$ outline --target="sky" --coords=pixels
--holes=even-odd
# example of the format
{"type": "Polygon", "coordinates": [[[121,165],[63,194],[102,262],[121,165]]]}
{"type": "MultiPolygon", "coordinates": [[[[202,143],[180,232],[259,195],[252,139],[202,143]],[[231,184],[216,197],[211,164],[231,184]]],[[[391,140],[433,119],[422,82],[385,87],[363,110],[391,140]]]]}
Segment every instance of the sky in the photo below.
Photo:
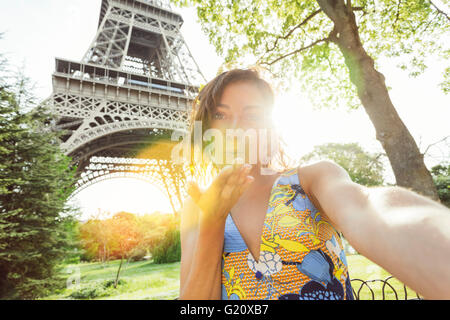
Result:
{"type": "MultiPolygon", "coordinates": [[[[36,95],[41,99],[47,98],[52,92],[51,74],[54,70],[54,61],[55,57],[78,61],[83,57],[96,33],[100,8],[101,0],[18,0],[12,1],[0,0],[0,32],[5,33],[0,43],[0,52],[5,53],[11,65],[24,68],[25,73],[36,85],[36,95]]],[[[275,120],[284,133],[286,142],[291,145],[291,153],[300,156],[312,150],[313,146],[329,142],[338,142],[342,143],[357,142],[368,152],[382,152],[381,146],[375,138],[375,130],[363,108],[351,112],[313,108],[296,88],[292,88],[292,92],[287,92],[277,97],[277,116],[275,120]],[[301,132],[303,137],[300,143],[298,136],[301,132]],[[305,138],[304,131],[309,133],[305,138]]],[[[392,61],[388,60],[380,64],[380,70],[386,78],[386,84],[391,87],[390,96],[401,118],[410,131],[422,151],[430,144],[450,135],[450,96],[444,94],[437,86],[444,68],[442,61],[432,61],[427,72],[416,78],[409,78],[406,73],[396,68],[392,61]]],[[[81,208],[84,218],[99,210],[112,212],[125,211],[137,213],[150,213],[154,211],[172,212],[166,196],[153,186],[142,181],[123,178],[105,181],[89,187],[82,191],[74,198],[74,202],[81,208]]],[[[217,55],[214,48],[203,33],[194,8],[177,8],[176,12],[180,13],[185,21],[181,31],[194,57],[207,80],[214,78],[223,59],[217,55]]],[[[429,155],[424,160],[429,168],[441,161],[450,157],[449,144],[440,144],[429,149],[429,155]]],[[[387,182],[395,182],[388,164],[385,175],[387,182]]]]}

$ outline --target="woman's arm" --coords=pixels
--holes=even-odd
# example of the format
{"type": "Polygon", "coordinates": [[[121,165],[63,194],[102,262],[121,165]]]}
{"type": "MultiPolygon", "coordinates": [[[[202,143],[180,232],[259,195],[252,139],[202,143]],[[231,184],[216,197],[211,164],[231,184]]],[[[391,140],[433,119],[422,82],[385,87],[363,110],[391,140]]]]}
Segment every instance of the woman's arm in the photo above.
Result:
{"type": "Polygon", "coordinates": [[[180,215],[181,219],[180,224],[181,255],[180,270],[180,298],[184,290],[185,284],[191,268],[198,236],[198,218],[199,212],[198,208],[189,196],[185,201],[180,215]]]}
{"type": "Polygon", "coordinates": [[[221,281],[221,276],[220,269],[223,246],[224,222],[223,225],[206,226],[202,224],[198,225],[196,229],[190,231],[181,237],[184,241],[182,241],[182,256],[180,270],[180,299],[199,299],[203,300],[210,299],[221,299],[221,293],[220,287],[221,281]]]}
{"type": "Polygon", "coordinates": [[[181,214],[181,239],[182,253],[180,271],[180,299],[221,299],[221,263],[224,239],[225,222],[228,213],[240,196],[249,186],[253,179],[247,175],[251,167],[237,165],[232,167],[227,167],[221,171],[210,187],[206,191],[202,191],[194,184],[190,186],[188,192],[191,196],[186,201],[181,214]]]}
{"type": "Polygon", "coordinates": [[[409,190],[399,187],[378,187],[368,188],[352,182],[347,172],[336,164],[330,161],[322,161],[308,167],[307,173],[309,190],[320,204],[321,208],[337,228],[357,251],[385,269],[409,287],[425,297],[431,299],[450,299],[450,210],[438,203],[409,190]]]}

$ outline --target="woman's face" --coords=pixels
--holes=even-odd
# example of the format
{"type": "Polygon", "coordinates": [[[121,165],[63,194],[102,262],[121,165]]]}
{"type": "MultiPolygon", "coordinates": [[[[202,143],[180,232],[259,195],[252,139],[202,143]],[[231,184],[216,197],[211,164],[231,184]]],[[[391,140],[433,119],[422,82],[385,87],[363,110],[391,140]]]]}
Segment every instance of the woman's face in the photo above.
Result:
{"type": "Polygon", "coordinates": [[[226,86],[222,94],[221,98],[212,115],[211,123],[211,127],[222,130],[227,129],[236,129],[240,128],[245,130],[250,128],[255,129],[264,128],[267,126],[268,114],[268,109],[264,100],[260,90],[253,84],[249,82],[236,82],[226,86]]]}
{"type": "MultiPolygon", "coordinates": [[[[238,149],[236,139],[230,138],[226,139],[228,129],[241,129],[246,132],[254,132],[257,136],[256,142],[258,151],[263,143],[258,134],[262,129],[266,129],[267,135],[270,136],[271,120],[270,109],[260,89],[254,83],[241,81],[229,84],[225,87],[220,100],[216,108],[213,112],[211,120],[211,128],[218,129],[223,133],[224,151],[228,159],[233,158],[240,158],[247,163],[252,163],[249,153],[251,152],[255,153],[254,148],[252,150],[250,139],[245,139],[245,154],[238,149]]],[[[259,152],[257,151],[256,157],[259,162],[259,152]]],[[[225,163],[230,163],[226,160],[225,163]]]]}

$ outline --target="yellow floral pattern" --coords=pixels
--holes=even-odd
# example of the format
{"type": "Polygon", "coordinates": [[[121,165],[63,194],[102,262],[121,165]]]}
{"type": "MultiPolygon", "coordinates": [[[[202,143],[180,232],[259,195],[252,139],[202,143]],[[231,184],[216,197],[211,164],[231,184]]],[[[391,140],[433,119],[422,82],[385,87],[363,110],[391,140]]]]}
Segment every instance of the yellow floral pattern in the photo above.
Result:
{"type": "Polygon", "coordinates": [[[292,299],[299,300],[322,299],[353,299],[348,273],[347,263],[340,236],[326,217],[315,208],[302,188],[297,173],[297,169],[292,169],[282,174],[274,184],[270,197],[262,234],[259,260],[255,260],[249,251],[242,237],[236,227],[230,214],[227,218],[224,237],[224,247],[222,259],[222,299],[292,299]]]}

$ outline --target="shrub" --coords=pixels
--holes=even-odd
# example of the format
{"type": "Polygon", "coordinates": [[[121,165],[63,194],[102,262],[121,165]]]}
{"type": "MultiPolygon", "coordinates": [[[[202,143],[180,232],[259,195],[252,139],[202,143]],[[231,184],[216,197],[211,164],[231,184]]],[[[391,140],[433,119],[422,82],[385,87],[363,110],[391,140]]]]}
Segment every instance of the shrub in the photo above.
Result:
{"type": "Polygon", "coordinates": [[[81,288],[72,292],[69,296],[70,298],[75,299],[93,299],[95,298],[109,295],[108,291],[104,289],[103,285],[100,285],[99,283],[95,283],[81,288]]]}
{"type": "Polygon", "coordinates": [[[436,186],[439,198],[441,203],[449,208],[450,208],[450,163],[443,163],[432,167],[431,172],[433,179],[436,186]]]}
{"type": "MultiPolygon", "coordinates": [[[[87,285],[80,288],[72,292],[68,297],[74,299],[93,299],[95,298],[109,296],[114,293],[114,280],[107,280],[105,281],[101,281],[91,282],[87,285]]],[[[126,281],[121,278],[118,282],[118,286],[126,285],[126,281]]]]}
{"type": "Polygon", "coordinates": [[[138,247],[131,253],[130,260],[134,262],[144,260],[144,258],[147,254],[147,252],[146,248],[140,247],[138,247]]]}
{"type": "Polygon", "coordinates": [[[153,262],[159,264],[167,263],[176,262],[181,260],[181,249],[180,234],[179,229],[175,228],[169,228],[165,233],[160,242],[151,248],[151,253],[153,258],[153,262]]]}
{"type": "MultiPolygon", "coordinates": [[[[106,280],[105,282],[104,280],[103,286],[105,289],[109,288],[114,287],[115,281],[116,280],[106,280]]],[[[122,279],[119,279],[117,284],[118,286],[125,285],[126,283],[126,281],[122,279]]]]}

